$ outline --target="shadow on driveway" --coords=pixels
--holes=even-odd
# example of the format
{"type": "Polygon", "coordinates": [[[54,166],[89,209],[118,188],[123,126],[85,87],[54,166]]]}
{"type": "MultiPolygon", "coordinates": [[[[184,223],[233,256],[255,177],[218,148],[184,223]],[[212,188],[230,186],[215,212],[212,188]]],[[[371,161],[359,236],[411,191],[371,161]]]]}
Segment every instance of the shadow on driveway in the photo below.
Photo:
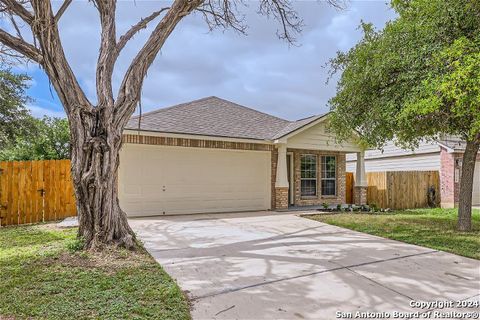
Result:
{"type": "Polygon", "coordinates": [[[480,289],[480,261],[349,230],[302,218],[290,213],[255,212],[246,213],[218,214],[130,219],[130,224],[144,243],[145,247],[188,294],[193,303],[192,318],[200,319],[335,319],[337,312],[354,312],[359,311],[382,312],[405,311],[426,311],[409,307],[410,300],[450,300],[479,299],[480,289]]]}

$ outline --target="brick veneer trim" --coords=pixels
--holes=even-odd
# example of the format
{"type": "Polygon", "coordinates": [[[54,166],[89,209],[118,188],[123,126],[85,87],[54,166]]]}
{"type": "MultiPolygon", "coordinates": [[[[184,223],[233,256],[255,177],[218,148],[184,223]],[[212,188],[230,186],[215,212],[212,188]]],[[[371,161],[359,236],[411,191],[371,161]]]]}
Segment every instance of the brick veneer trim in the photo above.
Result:
{"type": "Polygon", "coordinates": [[[222,149],[241,150],[264,151],[271,151],[274,149],[273,145],[257,143],[235,142],[216,140],[204,140],[198,139],[176,138],[172,137],[150,136],[128,134],[124,134],[122,139],[123,143],[140,144],[185,147],[208,148],[222,149]]]}

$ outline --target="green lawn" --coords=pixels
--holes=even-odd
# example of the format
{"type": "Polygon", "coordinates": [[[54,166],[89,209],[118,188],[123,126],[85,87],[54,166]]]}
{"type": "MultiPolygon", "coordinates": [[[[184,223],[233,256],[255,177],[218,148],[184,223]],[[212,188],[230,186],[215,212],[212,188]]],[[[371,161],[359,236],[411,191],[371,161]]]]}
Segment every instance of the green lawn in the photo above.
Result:
{"type": "Polygon", "coordinates": [[[188,302],[177,285],[149,255],[143,250],[132,252],[122,249],[111,250],[106,253],[90,253],[77,251],[76,229],[57,229],[54,224],[43,224],[30,226],[0,228],[0,319],[89,319],[190,319],[188,302]]]}
{"type": "Polygon", "coordinates": [[[457,209],[416,209],[412,210],[397,211],[390,213],[378,213],[373,214],[361,213],[344,213],[328,215],[324,215],[304,216],[307,218],[350,229],[371,234],[404,242],[414,244],[445,251],[472,258],[480,259],[480,210],[474,210],[473,215],[473,232],[464,233],[455,231],[457,216],[457,209]]]}

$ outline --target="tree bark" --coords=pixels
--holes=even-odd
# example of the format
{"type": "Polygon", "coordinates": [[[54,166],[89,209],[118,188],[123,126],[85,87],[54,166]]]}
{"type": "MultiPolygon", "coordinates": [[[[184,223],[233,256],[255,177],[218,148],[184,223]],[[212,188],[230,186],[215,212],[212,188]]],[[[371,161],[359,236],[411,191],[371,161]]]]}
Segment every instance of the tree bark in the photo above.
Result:
{"type": "Polygon", "coordinates": [[[122,129],[114,126],[112,121],[104,121],[104,108],[95,108],[91,114],[78,114],[76,121],[70,121],[72,142],[72,175],[74,183],[79,224],[79,236],[85,240],[85,249],[100,250],[106,245],[122,246],[131,249],[135,248],[135,236],[128,223],[125,212],[120,208],[118,197],[117,176],[119,161],[119,153],[122,143],[122,129]]]}
{"type": "Polygon", "coordinates": [[[457,229],[460,231],[471,231],[472,202],[472,193],[476,160],[477,154],[479,150],[480,140],[477,136],[475,140],[467,142],[465,151],[463,155],[462,166],[462,170],[460,183],[459,203],[457,229]]]}

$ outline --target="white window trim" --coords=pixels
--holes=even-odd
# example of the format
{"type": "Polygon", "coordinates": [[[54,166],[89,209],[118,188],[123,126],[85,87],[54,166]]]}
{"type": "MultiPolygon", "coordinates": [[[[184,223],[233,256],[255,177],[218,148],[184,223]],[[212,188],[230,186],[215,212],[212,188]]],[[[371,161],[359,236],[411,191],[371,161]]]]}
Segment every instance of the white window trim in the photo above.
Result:
{"type": "Polygon", "coordinates": [[[320,158],[320,166],[321,164],[320,173],[320,179],[322,188],[321,189],[320,195],[323,197],[336,197],[338,192],[337,191],[338,184],[337,179],[338,169],[337,171],[338,163],[338,159],[336,155],[321,155],[320,158]],[[323,161],[323,157],[334,157],[335,159],[335,177],[333,178],[325,178],[324,175],[323,161]],[[332,195],[327,195],[323,194],[323,186],[322,182],[325,180],[334,180],[335,184],[335,193],[332,195]]]}
{"type": "Polygon", "coordinates": [[[302,153],[301,155],[300,153],[300,196],[303,198],[314,198],[318,197],[318,170],[318,165],[319,163],[317,154],[306,153],[302,153]],[[315,172],[315,178],[302,178],[302,172],[301,168],[302,160],[302,156],[311,156],[315,157],[315,165],[316,163],[315,172]],[[303,195],[302,192],[302,180],[315,180],[315,186],[316,186],[314,195],[303,195]]]}

